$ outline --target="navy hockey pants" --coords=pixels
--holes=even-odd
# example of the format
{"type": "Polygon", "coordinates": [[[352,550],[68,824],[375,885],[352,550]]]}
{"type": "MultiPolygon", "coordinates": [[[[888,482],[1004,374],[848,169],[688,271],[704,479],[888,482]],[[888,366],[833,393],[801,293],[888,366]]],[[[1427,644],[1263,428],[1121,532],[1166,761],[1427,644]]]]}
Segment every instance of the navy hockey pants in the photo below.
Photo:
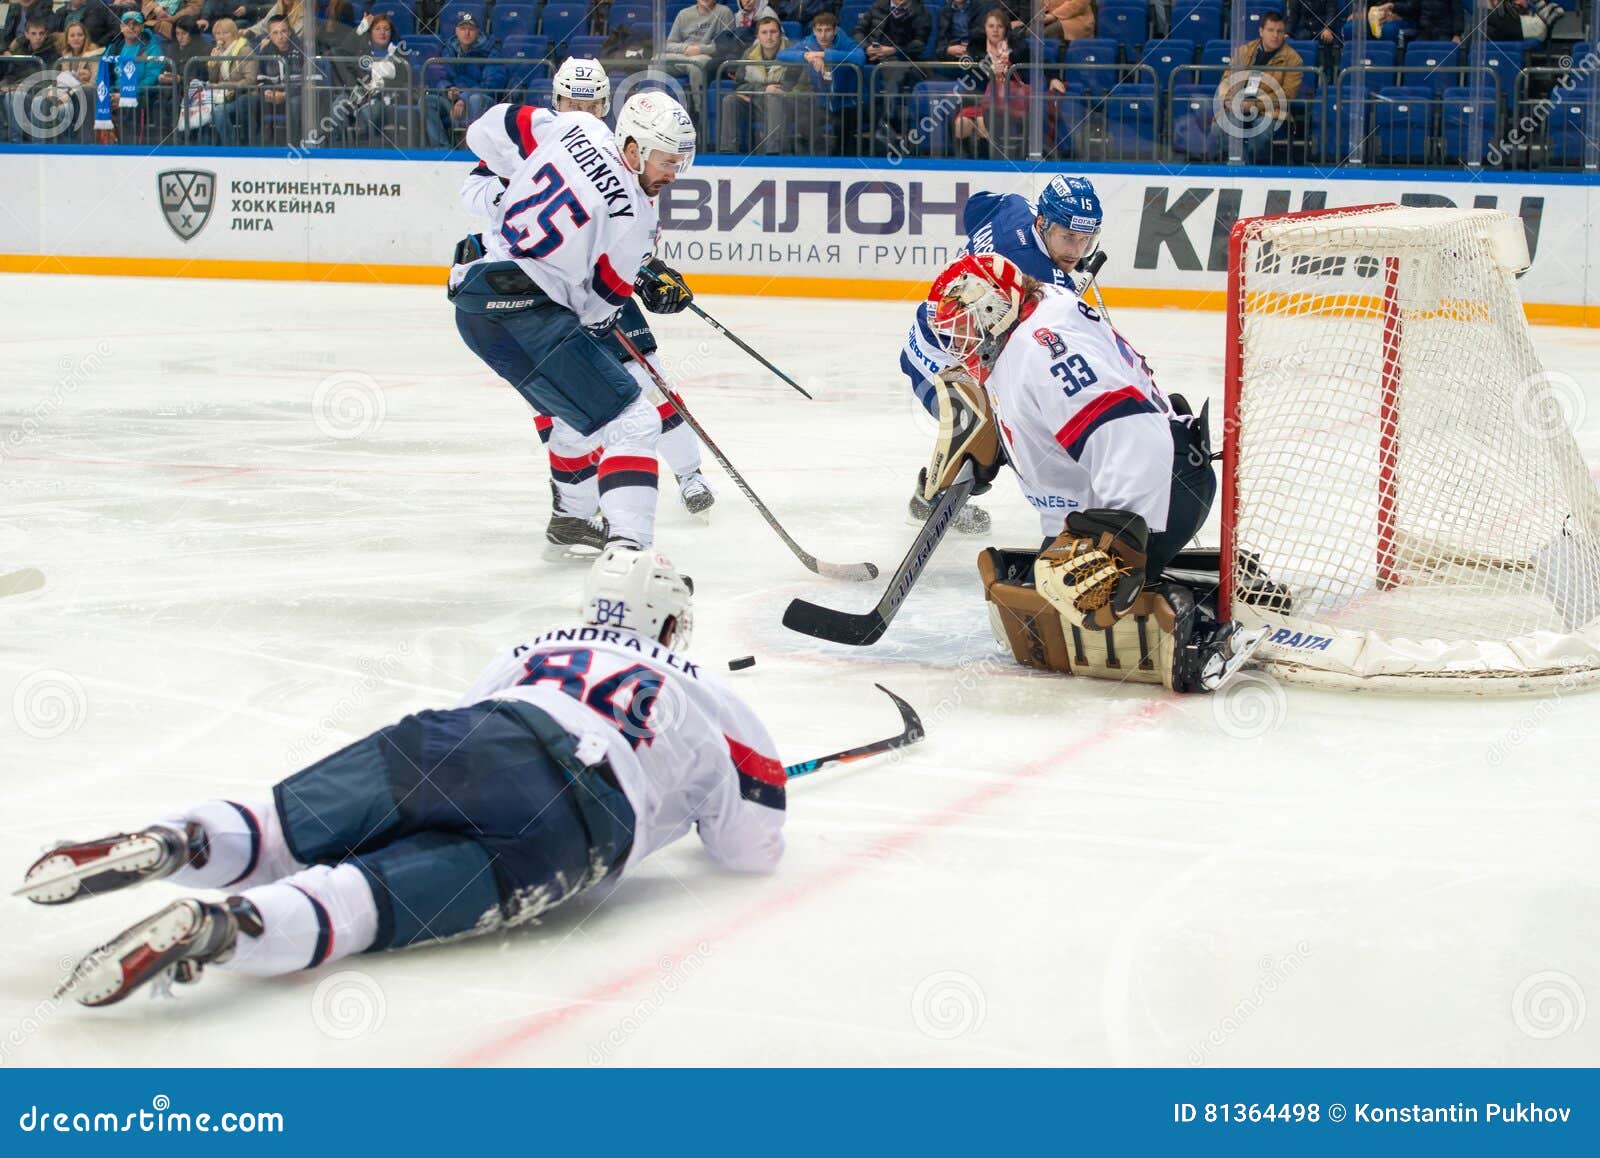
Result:
{"type": "Polygon", "coordinates": [[[420,712],[354,743],[279,783],[273,792],[289,850],[306,864],[354,863],[367,877],[377,903],[378,925],[373,951],[455,936],[531,917],[596,883],[624,862],[633,841],[634,812],[607,767],[585,768],[575,759],[573,738],[541,710],[520,701],[492,700],[462,709],[420,712]]]}
{"type": "Polygon", "coordinates": [[[640,395],[640,387],[619,361],[620,346],[608,332],[602,336],[584,327],[573,312],[555,303],[534,286],[513,262],[475,265],[459,289],[453,293],[458,331],[470,349],[511,385],[539,412],[561,420],[583,435],[592,435],[616,417],[640,395]],[[505,279],[502,293],[494,279],[505,279]]]}

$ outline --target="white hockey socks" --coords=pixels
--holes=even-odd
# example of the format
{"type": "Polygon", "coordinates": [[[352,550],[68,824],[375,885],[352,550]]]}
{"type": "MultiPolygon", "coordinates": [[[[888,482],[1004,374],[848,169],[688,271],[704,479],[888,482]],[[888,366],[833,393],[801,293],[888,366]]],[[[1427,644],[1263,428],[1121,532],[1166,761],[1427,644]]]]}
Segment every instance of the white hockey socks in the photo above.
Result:
{"type": "MultiPolygon", "coordinates": [[[[656,406],[660,422],[659,451],[674,475],[681,478],[699,471],[702,463],[699,438],[684,420],[669,397],[656,406]]],[[[628,361],[627,367],[644,392],[650,393],[658,389],[652,376],[635,361],[628,361]]],[[[645,359],[665,378],[661,365],[655,354],[648,354],[645,359]]]]}
{"type": "Polygon", "coordinates": [[[259,882],[277,880],[305,867],[289,853],[274,801],[270,800],[211,800],[190,808],[177,818],[162,821],[181,832],[189,821],[198,823],[205,832],[208,854],[203,866],[184,865],[169,878],[174,883],[196,887],[237,890],[259,882]]]}
{"type": "Polygon", "coordinates": [[[599,501],[613,539],[625,539],[644,549],[652,545],[658,492],[658,470],[656,456],[661,430],[660,418],[655,407],[642,394],[597,433],[605,450],[598,466],[599,501]]]}
{"type": "Polygon", "coordinates": [[[366,876],[352,864],[313,867],[277,882],[250,888],[241,894],[261,916],[261,931],[254,935],[241,926],[234,953],[217,967],[253,976],[274,976],[312,968],[362,951],[371,946],[377,933],[377,908],[366,876]]]}
{"type": "Polygon", "coordinates": [[[547,451],[556,505],[555,514],[585,519],[592,517],[600,507],[597,485],[597,466],[601,453],[597,436],[585,437],[564,422],[539,415],[534,421],[547,451]]]}

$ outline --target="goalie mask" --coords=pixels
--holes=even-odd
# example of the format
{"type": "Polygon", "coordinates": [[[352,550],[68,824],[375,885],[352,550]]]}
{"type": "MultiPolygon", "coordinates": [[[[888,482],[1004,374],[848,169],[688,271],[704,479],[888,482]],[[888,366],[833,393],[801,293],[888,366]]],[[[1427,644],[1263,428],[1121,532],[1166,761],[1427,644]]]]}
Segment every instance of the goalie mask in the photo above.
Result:
{"type": "Polygon", "coordinates": [[[631,630],[680,652],[688,647],[692,634],[692,581],[679,573],[667,557],[657,552],[614,545],[606,549],[595,561],[585,581],[582,609],[585,624],[631,630]]]}
{"type": "Polygon", "coordinates": [[[930,325],[948,352],[980,380],[992,364],[1011,329],[1019,322],[1026,289],[1022,272],[1008,260],[993,253],[965,255],[944,269],[932,284],[927,300],[931,307],[930,325]]]}

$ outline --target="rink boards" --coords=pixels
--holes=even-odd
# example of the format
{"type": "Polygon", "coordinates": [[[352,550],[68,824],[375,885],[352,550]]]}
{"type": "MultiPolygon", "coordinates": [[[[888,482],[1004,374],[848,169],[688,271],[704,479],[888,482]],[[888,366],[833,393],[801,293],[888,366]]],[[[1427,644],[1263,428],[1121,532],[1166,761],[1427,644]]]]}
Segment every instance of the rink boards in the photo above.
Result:
{"type": "MultiPolygon", "coordinates": [[[[1106,210],[1104,291],[1110,304],[1222,309],[1228,232],[1239,217],[1376,202],[1501,208],[1523,219],[1534,263],[1519,284],[1531,320],[1578,325],[1600,325],[1600,241],[1585,228],[1597,196],[1595,184],[1577,175],[1355,170],[1326,174],[1307,169],[1090,165],[1033,169],[940,162],[819,165],[811,161],[747,163],[707,157],[662,196],[663,256],[708,292],[785,296],[914,299],[962,243],[961,216],[966,197],[982,189],[1034,195],[1058,171],[1081,173],[1093,179],[1106,210]]],[[[439,284],[455,241],[475,225],[458,204],[457,191],[471,163],[461,154],[404,160],[377,154],[171,149],[137,153],[111,149],[3,147],[8,215],[0,215],[0,270],[439,284]]]]}

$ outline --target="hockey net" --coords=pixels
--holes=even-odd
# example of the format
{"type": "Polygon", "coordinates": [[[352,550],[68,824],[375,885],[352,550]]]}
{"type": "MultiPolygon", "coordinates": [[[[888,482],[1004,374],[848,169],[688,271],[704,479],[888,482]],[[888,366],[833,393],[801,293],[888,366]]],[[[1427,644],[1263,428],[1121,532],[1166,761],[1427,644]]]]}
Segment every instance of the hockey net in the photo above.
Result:
{"type": "Polygon", "coordinates": [[[1544,372],[1534,351],[1514,280],[1529,258],[1520,220],[1495,210],[1373,207],[1241,220],[1231,238],[1227,384],[1223,474],[1223,603],[1238,621],[1272,627],[1260,658],[1283,676],[1332,685],[1425,691],[1517,690],[1600,678],[1600,502],[1570,427],[1582,401],[1572,380],[1544,372]]]}

